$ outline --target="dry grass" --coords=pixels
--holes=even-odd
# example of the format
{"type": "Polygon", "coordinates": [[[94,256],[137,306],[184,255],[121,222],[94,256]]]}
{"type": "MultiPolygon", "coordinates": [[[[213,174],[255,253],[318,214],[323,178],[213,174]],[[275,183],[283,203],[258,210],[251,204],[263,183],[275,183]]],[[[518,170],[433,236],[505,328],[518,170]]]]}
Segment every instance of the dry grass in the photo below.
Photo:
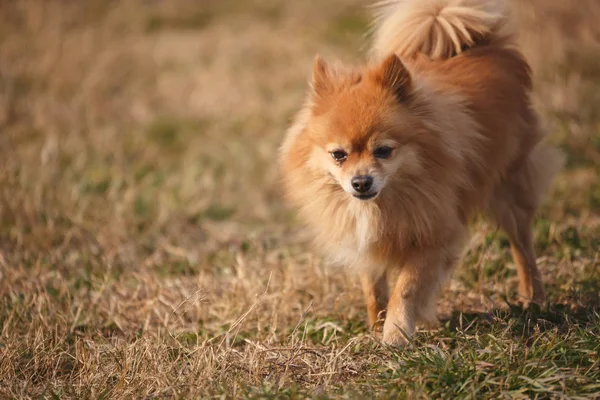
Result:
{"type": "Polygon", "coordinates": [[[517,281],[505,239],[484,221],[475,222],[470,250],[439,305],[444,321],[439,329],[418,334],[414,348],[402,352],[382,347],[368,332],[358,283],[340,270],[328,268],[310,250],[309,239],[280,200],[273,158],[288,120],[302,100],[314,53],[358,62],[368,19],[361,0],[283,2],[274,0],[170,1],[0,1],[0,398],[374,397],[598,397],[600,337],[599,296],[600,267],[600,5],[594,0],[581,0],[575,4],[546,0],[525,0],[517,6],[524,30],[522,42],[537,75],[536,100],[548,122],[552,140],[565,148],[570,160],[536,226],[539,261],[548,285],[550,302],[547,308],[523,310],[513,305],[517,281]]]}

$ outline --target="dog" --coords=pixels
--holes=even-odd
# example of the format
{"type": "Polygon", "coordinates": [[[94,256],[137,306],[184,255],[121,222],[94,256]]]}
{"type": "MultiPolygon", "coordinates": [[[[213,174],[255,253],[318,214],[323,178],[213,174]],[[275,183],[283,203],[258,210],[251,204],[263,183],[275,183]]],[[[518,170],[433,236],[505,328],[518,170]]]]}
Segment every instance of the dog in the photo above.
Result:
{"type": "Polygon", "coordinates": [[[541,201],[563,164],[563,153],[543,142],[544,133],[530,100],[532,81],[530,66],[518,49],[513,19],[501,0],[392,0],[377,4],[370,61],[358,67],[327,63],[317,55],[306,101],[285,134],[279,157],[286,196],[313,230],[316,243],[332,262],[347,266],[358,273],[365,296],[369,323],[373,327],[383,314],[382,342],[393,345],[406,345],[418,322],[430,325],[437,322],[436,305],[441,287],[460,257],[468,234],[468,221],[480,212],[491,216],[507,234],[519,277],[519,294],[524,302],[545,303],[545,293],[533,246],[532,221],[541,201]]]}

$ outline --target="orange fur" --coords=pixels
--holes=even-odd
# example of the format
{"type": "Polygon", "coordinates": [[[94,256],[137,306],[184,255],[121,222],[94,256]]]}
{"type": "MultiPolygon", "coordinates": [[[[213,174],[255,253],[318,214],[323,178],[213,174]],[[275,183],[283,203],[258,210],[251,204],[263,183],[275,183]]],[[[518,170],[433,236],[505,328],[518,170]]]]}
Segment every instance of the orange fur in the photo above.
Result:
{"type": "Polygon", "coordinates": [[[390,17],[380,22],[376,50],[388,49],[390,53],[359,68],[331,67],[319,58],[315,60],[312,88],[305,105],[288,131],[279,157],[288,197],[315,231],[316,242],[333,261],[356,268],[360,274],[371,325],[386,310],[383,341],[401,345],[414,330],[417,322],[435,323],[435,305],[440,288],[458,258],[467,234],[467,220],[477,212],[488,211],[509,236],[521,283],[520,292],[525,300],[544,301],[544,292],[533,251],[531,225],[534,212],[562,162],[560,153],[540,142],[543,136],[535,113],[530,106],[531,75],[528,64],[503,33],[503,15],[487,18],[483,11],[490,0],[407,0],[386,5],[390,17]],[[403,43],[398,36],[404,32],[394,21],[420,20],[432,7],[453,22],[442,31],[431,28],[434,34],[412,36],[413,43],[403,43]],[[440,41],[452,42],[454,56],[442,50],[440,41]],[[371,181],[367,191],[354,181],[367,176],[371,181]],[[452,26],[462,34],[451,34],[452,26]],[[384,283],[390,277],[390,290],[384,283]]]}

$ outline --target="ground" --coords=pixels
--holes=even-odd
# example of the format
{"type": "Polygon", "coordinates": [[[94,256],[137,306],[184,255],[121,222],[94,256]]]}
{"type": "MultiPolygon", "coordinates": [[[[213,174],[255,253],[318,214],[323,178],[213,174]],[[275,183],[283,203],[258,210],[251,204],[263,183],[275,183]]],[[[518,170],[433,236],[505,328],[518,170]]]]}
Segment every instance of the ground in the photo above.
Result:
{"type": "Polygon", "coordinates": [[[401,350],[384,347],[370,334],[358,282],[342,268],[326,267],[292,210],[283,205],[275,161],[284,130],[303,99],[314,55],[356,63],[365,58],[370,11],[364,1],[189,0],[59,1],[0,1],[0,398],[341,398],[371,397],[452,398],[600,398],[600,4],[595,0],[579,0],[576,5],[556,0],[514,1],[522,32],[520,42],[535,71],[535,103],[545,119],[550,141],[566,151],[568,162],[535,223],[537,258],[548,288],[548,305],[523,309],[516,302],[516,273],[504,236],[485,220],[475,220],[469,250],[439,302],[440,328],[418,332],[409,348],[401,350]]]}

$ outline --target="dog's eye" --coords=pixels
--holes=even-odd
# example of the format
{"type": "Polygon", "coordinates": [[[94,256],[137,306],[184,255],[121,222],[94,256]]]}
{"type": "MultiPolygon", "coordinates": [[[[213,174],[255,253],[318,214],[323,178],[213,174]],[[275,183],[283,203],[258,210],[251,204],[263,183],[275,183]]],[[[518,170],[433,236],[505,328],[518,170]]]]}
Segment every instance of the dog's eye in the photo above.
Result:
{"type": "Polygon", "coordinates": [[[392,148],[388,146],[381,146],[383,147],[376,148],[373,152],[374,157],[377,158],[385,159],[389,157],[390,156],[392,152],[392,148]]]}
{"type": "Polygon", "coordinates": [[[331,155],[336,162],[342,162],[346,160],[348,155],[345,151],[341,150],[336,150],[331,152],[331,155]]]}

